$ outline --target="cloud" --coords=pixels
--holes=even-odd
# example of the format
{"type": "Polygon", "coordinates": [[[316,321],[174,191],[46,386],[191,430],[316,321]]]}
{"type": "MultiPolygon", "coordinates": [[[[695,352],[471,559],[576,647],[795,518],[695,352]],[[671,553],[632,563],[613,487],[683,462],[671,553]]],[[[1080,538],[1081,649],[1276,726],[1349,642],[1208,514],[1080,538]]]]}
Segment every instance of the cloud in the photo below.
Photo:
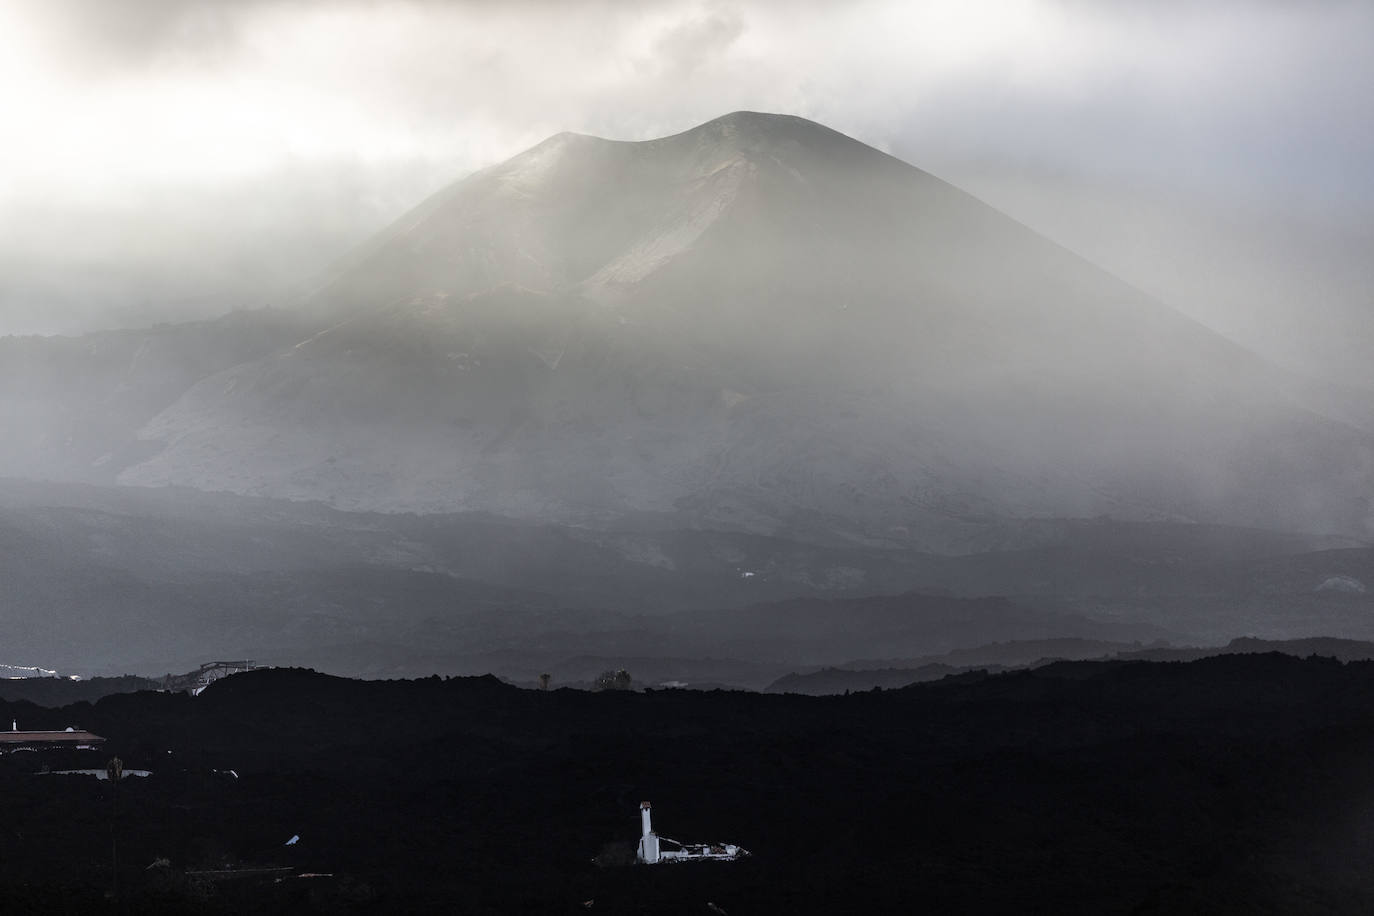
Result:
{"type": "Polygon", "coordinates": [[[198,161],[212,180],[229,168],[258,172],[290,157],[380,160],[432,155],[469,169],[564,128],[642,139],[740,107],[790,111],[824,121],[885,146],[918,138],[933,161],[961,155],[1024,157],[1147,171],[1153,163],[1190,180],[1234,179],[1238,171],[1269,181],[1277,172],[1299,179],[1306,160],[1355,179],[1371,146],[1367,87],[1374,78],[1374,9],[1359,1],[1293,6],[1268,2],[1206,4],[1084,3],[1079,0],[780,2],[481,2],[477,0],[120,0],[11,0],[8,56],[29,59],[8,73],[0,102],[42,101],[29,107],[51,142],[20,142],[18,168],[86,172],[61,147],[93,146],[100,131],[119,135],[102,153],[112,181],[129,180],[129,171],[189,173],[198,161]]]}
{"type": "Polygon", "coordinates": [[[121,0],[113,3],[100,0],[48,0],[23,5],[33,38],[59,51],[52,61],[72,74],[99,79],[114,71],[152,66],[170,58],[225,58],[236,46],[243,12],[250,6],[271,0],[240,0],[236,3],[218,3],[207,0],[121,0]]]}
{"type": "Polygon", "coordinates": [[[712,5],[664,29],[653,43],[653,59],[658,66],[674,77],[687,77],[707,63],[721,56],[745,32],[745,21],[739,10],[723,6],[712,5]]]}
{"type": "Polygon", "coordinates": [[[441,185],[564,129],[635,140],[668,134],[734,109],[782,111],[811,117],[948,177],[999,175],[984,188],[1008,187],[1014,177],[1057,176],[1107,184],[1133,198],[1158,190],[1265,204],[1270,211],[1357,222],[1374,209],[1373,5],[1355,0],[1294,5],[1268,0],[1220,0],[1216,3],[1060,0],[651,0],[221,0],[7,0],[0,14],[0,213],[0,250],[24,296],[0,294],[0,332],[45,323],[63,311],[73,324],[99,321],[101,289],[136,291],[157,270],[160,301],[190,303],[223,273],[209,262],[276,264],[266,275],[290,270],[275,252],[292,250],[302,265],[315,264],[441,185]],[[95,262],[108,282],[61,284],[95,262]],[[265,212],[279,214],[272,230],[235,234],[265,212]],[[165,262],[135,240],[171,238],[165,262]],[[326,176],[331,192],[298,192],[306,176],[326,176]],[[121,263],[140,267],[121,279],[121,263]]]}

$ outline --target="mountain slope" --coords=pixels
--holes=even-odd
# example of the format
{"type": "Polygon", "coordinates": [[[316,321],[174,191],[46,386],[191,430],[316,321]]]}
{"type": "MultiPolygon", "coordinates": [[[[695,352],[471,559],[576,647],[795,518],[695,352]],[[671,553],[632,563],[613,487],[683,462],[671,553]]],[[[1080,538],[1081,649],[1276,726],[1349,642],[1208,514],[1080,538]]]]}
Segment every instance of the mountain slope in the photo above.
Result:
{"type": "MultiPolygon", "coordinates": [[[[869,657],[864,667],[915,667],[914,656],[998,640],[1072,636],[1207,644],[1245,633],[1276,640],[1316,635],[1374,639],[1374,596],[1357,588],[1374,581],[1374,549],[1328,549],[1329,541],[1192,525],[1080,522],[1026,523],[1019,539],[1039,538],[1039,549],[944,558],[883,548],[835,548],[746,534],[677,528],[600,530],[514,521],[478,514],[343,513],[321,505],[167,489],[113,488],[0,481],[0,623],[4,664],[56,668],[66,673],[184,671],[210,658],[253,658],[373,676],[439,672],[495,673],[532,682],[539,673],[588,682],[605,669],[628,665],[637,678],[763,685],[797,665],[838,664],[869,657]],[[1358,583],[1355,591],[1328,587],[1330,581],[1358,583]]],[[[1015,664],[1081,652],[1081,647],[1040,642],[1035,649],[1004,642],[998,654],[923,659],[952,665],[1015,664]]]]}
{"type": "Polygon", "coordinates": [[[153,456],[122,473],[121,481],[328,500],[341,507],[425,511],[476,510],[585,525],[650,514],[680,523],[826,540],[851,539],[957,552],[979,549],[990,526],[1007,519],[1108,514],[1124,518],[1191,520],[1364,535],[1370,525],[1371,436],[1300,402],[1278,370],[934,177],[820,125],[787,116],[736,113],[675,136],[636,144],[565,134],[447,188],[362,249],[304,307],[329,330],[201,381],[140,432],[153,456]]]}
{"type": "Polygon", "coordinates": [[[150,444],[137,438],[139,429],[203,378],[265,355],[299,340],[311,323],[299,313],[266,309],[231,313],[219,320],[94,333],[76,337],[0,337],[0,430],[0,475],[110,483],[123,468],[148,456],[150,444]]]}

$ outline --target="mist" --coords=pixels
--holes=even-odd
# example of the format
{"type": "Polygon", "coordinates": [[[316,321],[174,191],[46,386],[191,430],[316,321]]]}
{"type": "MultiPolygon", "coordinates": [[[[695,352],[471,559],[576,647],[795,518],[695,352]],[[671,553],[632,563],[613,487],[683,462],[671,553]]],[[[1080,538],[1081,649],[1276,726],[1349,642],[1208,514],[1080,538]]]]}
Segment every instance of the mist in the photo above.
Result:
{"type": "Polygon", "coordinates": [[[0,881],[7,912],[408,912],[664,914],[931,912],[1374,912],[1374,717],[1374,169],[1374,6],[1364,0],[850,0],[8,0],[0,10],[0,724],[0,881]]]}
{"type": "Polygon", "coordinates": [[[1012,3],[624,3],[344,2],[308,4],[279,0],[234,4],[165,0],[120,4],[65,0],[10,3],[0,17],[0,89],[7,112],[0,163],[0,333],[53,333],[208,317],[236,308],[295,302],[348,249],[443,185],[564,130],[635,140],[664,135],[734,109],[787,112],[818,120],[943,176],[1195,317],[1284,363],[1354,384],[1369,383],[1361,358],[1370,280],[1362,255],[1374,214],[1370,96],[1372,11],[1363,3],[1086,4],[1034,0],[1012,3]]]}

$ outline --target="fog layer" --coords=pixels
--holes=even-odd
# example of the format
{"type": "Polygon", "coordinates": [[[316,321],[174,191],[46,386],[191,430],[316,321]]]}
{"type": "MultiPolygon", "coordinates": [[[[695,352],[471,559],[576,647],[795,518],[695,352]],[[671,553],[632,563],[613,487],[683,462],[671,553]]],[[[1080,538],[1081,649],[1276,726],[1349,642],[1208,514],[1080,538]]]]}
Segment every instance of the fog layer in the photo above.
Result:
{"type": "Polygon", "coordinates": [[[362,247],[301,307],[324,331],[202,380],[139,430],[136,447],[100,465],[123,481],[334,501],[340,507],[431,512],[480,509],[514,517],[598,525],[646,513],[685,524],[800,537],[876,539],[943,552],[977,549],[990,520],[1095,515],[1200,521],[1364,535],[1370,526],[1368,418],[1360,402],[1305,384],[940,180],[809,120],[739,112],[671,137],[634,144],[565,133],[445,189],[362,247]]]}
{"type": "Polygon", "coordinates": [[[1211,324],[1292,363],[1365,381],[1358,359],[1370,282],[1360,266],[1371,219],[1371,8],[1363,3],[1092,4],[1030,0],[1009,3],[527,2],[504,4],[434,0],[215,3],[204,0],[15,0],[0,15],[0,215],[0,332],[68,331],[219,314],[230,307],[288,301],[346,247],[452,179],[566,129],[625,139],[659,136],[738,108],[792,112],[825,122],[941,174],[1090,255],[1211,324]],[[1183,205],[1157,209],[1146,235],[1135,200],[1183,200],[1183,205]],[[1262,224],[1256,244],[1231,242],[1235,222],[1262,224]],[[1198,246],[1197,208],[1224,222],[1198,246]],[[1089,187],[1087,208],[1045,190],[1089,187]],[[1339,352],[1329,342],[1344,336],[1360,342],[1339,352]]]}

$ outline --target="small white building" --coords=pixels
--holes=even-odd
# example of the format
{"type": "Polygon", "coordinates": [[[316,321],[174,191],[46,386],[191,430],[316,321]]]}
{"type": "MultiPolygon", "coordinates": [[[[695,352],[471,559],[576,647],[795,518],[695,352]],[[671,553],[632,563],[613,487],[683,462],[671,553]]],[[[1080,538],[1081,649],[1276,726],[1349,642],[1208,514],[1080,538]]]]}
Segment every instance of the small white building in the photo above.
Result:
{"type": "Polygon", "coordinates": [[[651,804],[645,800],[640,807],[642,832],[637,855],[638,862],[642,864],[655,864],[697,861],[733,861],[749,855],[748,851],[734,844],[683,844],[665,837],[660,837],[652,830],[651,815],[651,804]]]}

